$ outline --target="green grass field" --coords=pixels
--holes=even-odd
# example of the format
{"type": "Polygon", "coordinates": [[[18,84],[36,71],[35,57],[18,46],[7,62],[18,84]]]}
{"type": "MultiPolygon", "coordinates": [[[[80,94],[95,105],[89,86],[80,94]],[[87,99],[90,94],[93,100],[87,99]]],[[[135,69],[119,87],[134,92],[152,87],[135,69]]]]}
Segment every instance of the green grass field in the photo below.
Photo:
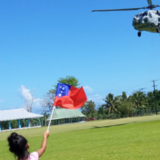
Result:
{"type": "MultiPolygon", "coordinates": [[[[44,160],[94,160],[144,160],[160,160],[160,115],[157,116],[152,116],[133,118],[129,118],[114,120],[108,120],[94,121],[85,123],[77,124],[69,124],[65,125],[51,126],[50,131],[50,136],[48,140],[48,144],[47,149],[43,156],[39,159],[44,160]]],[[[41,128],[16,131],[28,139],[30,146],[30,152],[35,151],[41,146],[43,132],[46,130],[46,126],[41,128]]],[[[13,155],[8,151],[8,145],[6,140],[8,136],[11,132],[0,133],[0,160],[10,160],[15,159],[13,155]]]]}

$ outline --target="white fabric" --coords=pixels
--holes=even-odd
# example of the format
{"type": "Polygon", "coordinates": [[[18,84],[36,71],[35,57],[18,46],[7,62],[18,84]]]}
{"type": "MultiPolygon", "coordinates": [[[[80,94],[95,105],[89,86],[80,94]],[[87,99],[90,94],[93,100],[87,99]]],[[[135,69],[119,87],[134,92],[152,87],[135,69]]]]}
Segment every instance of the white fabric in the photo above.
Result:
{"type": "Polygon", "coordinates": [[[31,153],[27,159],[28,160],[39,160],[39,156],[37,152],[32,152],[34,153],[31,153]]]}

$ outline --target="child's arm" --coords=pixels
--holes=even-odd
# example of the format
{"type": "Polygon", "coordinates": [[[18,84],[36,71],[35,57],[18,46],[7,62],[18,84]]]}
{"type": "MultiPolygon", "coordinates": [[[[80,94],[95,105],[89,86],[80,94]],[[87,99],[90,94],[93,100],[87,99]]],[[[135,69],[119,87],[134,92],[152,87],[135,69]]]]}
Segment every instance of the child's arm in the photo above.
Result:
{"type": "Polygon", "coordinates": [[[43,141],[41,147],[37,152],[39,156],[40,158],[44,152],[45,152],[47,144],[47,139],[49,135],[49,131],[45,131],[47,132],[44,132],[43,141]]]}

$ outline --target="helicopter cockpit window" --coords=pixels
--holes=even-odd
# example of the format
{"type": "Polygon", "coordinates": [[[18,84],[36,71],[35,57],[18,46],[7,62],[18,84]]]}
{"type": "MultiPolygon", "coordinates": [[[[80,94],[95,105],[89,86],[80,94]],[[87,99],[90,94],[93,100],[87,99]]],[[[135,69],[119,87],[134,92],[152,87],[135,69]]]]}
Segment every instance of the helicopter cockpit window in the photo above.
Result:
{"type": "Polygon", "coordinates": [[[147,16],[147,12],[145,12],[141,15],[143,16],[147,16]]]}
{"type": "Polygon", "coordinates": [[[158,18],[159,23],[160,22],[160,18],[158,18]]]}

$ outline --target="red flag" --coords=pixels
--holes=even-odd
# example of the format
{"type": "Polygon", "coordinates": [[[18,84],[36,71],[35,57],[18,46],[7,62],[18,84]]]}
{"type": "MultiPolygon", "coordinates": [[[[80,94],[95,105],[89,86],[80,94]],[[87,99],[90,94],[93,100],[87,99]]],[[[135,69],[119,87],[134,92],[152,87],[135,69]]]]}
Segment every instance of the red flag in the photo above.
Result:
{"type": "Polygon", "coordinates": [[[57,106],[68,109],[77,109],[83,106],[83,105],[87,100],[87,99],[86,95],[82,86],[80,89],[66,84],[58,83],[57,88],[56,94],[54,102],[54,104],[52,105],[57,106]]]}

